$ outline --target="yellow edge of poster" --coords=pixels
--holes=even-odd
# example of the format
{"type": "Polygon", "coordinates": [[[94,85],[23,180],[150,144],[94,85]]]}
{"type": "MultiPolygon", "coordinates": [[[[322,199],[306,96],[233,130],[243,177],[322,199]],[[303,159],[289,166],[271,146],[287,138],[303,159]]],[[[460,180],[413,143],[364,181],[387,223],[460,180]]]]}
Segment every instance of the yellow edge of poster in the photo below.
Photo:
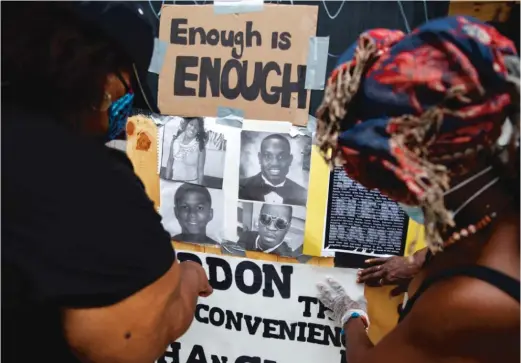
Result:
{"type": "Polygon", "coordinates": [[[309,182],[306,221],[305,228],[303,253],[307,255],[316,256],[321,256],[322,250],[322,242],[324,238],[324,234],[326,218],[326,212],[328,199],[329,181],[329,177],[330,171],[328,166],[320,154],[317,147],[313,144],[311,156],[311,164],[309,182]]]}

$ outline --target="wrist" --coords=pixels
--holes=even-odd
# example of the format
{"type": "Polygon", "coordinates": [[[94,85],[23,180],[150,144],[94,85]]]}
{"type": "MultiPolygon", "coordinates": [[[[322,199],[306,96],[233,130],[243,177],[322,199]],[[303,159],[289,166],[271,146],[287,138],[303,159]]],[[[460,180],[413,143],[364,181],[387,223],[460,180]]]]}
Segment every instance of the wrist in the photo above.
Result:
{"type": "Polygon", "coordinates": [[[413,263],[415,268],[419,269],[418,270],[422,267],[424,263],[426,258],[427,250],[428,249],[424,248],[414,253],[412,256],[413,263]]]}
{"type": "Polygon", "coordinates": [[[367,330],[367,327],[365,323],[362,319],[363,318],[352,318],[344,324],[343,328],[344,332],[348,330],[349,329],[362,329],[367,330]]]}
{"type": "Polygon", "coordinates": [[[370,324],[368,315],[367,314],[364,310],[360,309],[349,309],[346,313],[342,318],[342,326],[346,326],[350,321],[355,320],[361,321],[365,327],[366,331],[367,330],[370,324]]]}

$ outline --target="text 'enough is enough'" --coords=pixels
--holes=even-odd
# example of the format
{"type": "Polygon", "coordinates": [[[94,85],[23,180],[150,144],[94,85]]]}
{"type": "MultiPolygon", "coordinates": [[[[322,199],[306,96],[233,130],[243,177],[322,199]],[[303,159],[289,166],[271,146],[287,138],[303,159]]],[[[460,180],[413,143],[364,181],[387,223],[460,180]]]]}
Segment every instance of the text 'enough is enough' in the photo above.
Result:
{"type": "MultiPolygon", "coordinates": [[[[291,106],[292,94],[297,93],[297,108],[306,109],[307,91],[305,87],[306,65],[280,64],[274,61],[262,62],[256,62],[240,61],[244,52],[244,47],[262,46],[262,35],[257,31],[252,29],[253,25],[251,21],[246,23],[246,32],[238,32],[213,29],[207,31],[201,27],[186,28],[181,26],[187,24],[187,19],[172,19],[171,26],[170,43],[178,45],[204,45],[228,47],[232,47],[231,59],[224,59],[205,56],[176,56],[175,64],[173,96],[222,97],[230,100],[234,100],[240,97],[247,101],[255,101],[260,97],[264,103],[272,105],[279,104],[283,109],[291,106]],[[208,95],[208,84],[210,89],[210,95],[208,95]],[[189,82],[197,82],[191,86],[189,82]],[[293,74],[296,80],[292,81],[293,74]],[[272,77],[278,77],[277,81],[272,77]],[[235,85],[232,79],[236,79],[235,85]]],[[[291,35],[287,32],[272,32],[271,37],[271,49],[288,50],[291,46],[291,35]]]]}

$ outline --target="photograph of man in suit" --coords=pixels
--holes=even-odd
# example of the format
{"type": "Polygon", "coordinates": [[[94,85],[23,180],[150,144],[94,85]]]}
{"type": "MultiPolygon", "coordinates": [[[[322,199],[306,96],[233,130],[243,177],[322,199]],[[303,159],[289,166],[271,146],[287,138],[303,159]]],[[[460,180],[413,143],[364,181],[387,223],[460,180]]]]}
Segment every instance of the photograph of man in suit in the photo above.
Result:
{"type": "Polygon", "coordinates": [[[253,251],[257,251],[274,254],[286,257],[297,257],[302,255],[302,245],[294,251],[290,247],[285,240],[287,234],[291,225],[292,213],[292,206],[280,205],[263,204],[258,219],[258,232],[252,231],[245,231],[240,236],[237,245],[246,250],[253,251]]]}
{"type": "Polygon", "coordinates": [[[305,188],[288,178],[289,169],[293,160],[290,143],[287,138],[279,134],[272,134],[263,139],[258,157],[261,172],[251,177],[240,180],[239,185],[239,199],[275,203],[305,206],[307,198],[307,192],[305,188]]]}

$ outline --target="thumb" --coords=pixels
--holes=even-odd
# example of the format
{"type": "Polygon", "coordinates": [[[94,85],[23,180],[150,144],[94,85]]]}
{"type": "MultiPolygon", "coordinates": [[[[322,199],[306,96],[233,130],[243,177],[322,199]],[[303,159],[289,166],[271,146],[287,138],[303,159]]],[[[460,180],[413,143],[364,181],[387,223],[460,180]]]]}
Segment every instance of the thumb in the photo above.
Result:
{"type": "Polygon", "coordinates": [[[330,320],[335,321],[334,313],[330,310],[328,310],[324,312],[325,316],[330,319],[330,320]]]}

